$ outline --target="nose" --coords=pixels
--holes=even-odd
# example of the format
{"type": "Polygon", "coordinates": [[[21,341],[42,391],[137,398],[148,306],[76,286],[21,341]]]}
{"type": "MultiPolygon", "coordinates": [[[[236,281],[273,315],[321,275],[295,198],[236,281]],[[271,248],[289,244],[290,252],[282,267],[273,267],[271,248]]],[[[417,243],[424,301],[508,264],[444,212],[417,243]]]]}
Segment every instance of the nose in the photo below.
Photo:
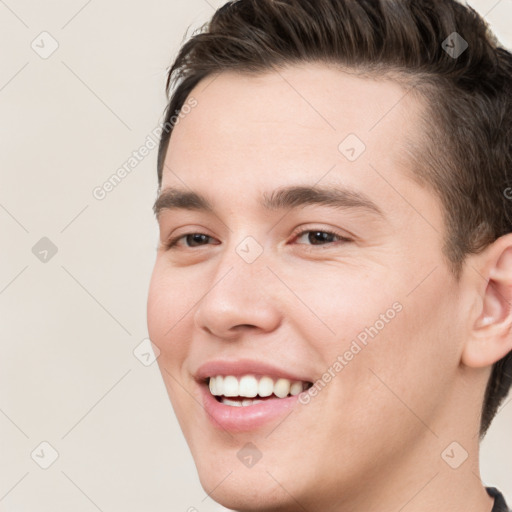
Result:
{"type": "Polygon", "coordinates": [[[238,254],[234,253],[223,258],[205,289],[203,297],[196,308],[194,316],[194,321],[197,327],[216,337],[223,339],[233,339],[239,337],[243,332],[251,330],[268,332],[277,328],[281,321],[281,310],[278,297],[276,280],[274,275],[266,266],[264,254],[254,262],[248,263],[241,258],[238,254]]]}

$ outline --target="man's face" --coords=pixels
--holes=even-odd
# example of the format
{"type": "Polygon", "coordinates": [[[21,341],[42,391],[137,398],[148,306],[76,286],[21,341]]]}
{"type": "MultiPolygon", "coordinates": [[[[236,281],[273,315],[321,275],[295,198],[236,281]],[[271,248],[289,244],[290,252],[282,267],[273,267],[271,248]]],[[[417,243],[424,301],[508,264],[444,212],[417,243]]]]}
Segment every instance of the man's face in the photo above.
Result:
{"type": "Polygon", "coordinates": [[[148,306],[149,336],[161,352],[158,362],[169,396],[197,466],[201,482],[212,497],[231,508],[246,510],[283,510],[355,496],[369,485],[377,486],[408,460],[438,460],[447,440],[437,435],[444,427],[457,376],[462,336],[463,300],[442,255],[443,221],[439,198],[407,177],[406,157],[403,147],[406,137],[422,142],[418,121],[421,104],[395,82],[359,78],[317,63],[259,75],[224,74],[202,81],[191,93],[198,105],[174,127],[163,172],[162,193],[171,188],[203,195],[214,209],[162,208],[159,215],[161,242],[150,287],[148,306]],[[342,205],[294,202],[266,209],[262,201],[284,187],[350,190],[342,205]],[[263,390],[262,377],[270,377],[276,386],[262,402],[251,403],[254,389],[263,390]],[[208,389],[208,377],[216,378],[217,392],[228,396],[238,381],[246,397],[214,397],[208,389]],[[292,393],[316,382],[311,391],[279,398],[274,394],[286,394],[287,380],[301,382],[292,387],[292,393]],[[167,241],[179,237],[176,247],[166,250],[167,241]]]}

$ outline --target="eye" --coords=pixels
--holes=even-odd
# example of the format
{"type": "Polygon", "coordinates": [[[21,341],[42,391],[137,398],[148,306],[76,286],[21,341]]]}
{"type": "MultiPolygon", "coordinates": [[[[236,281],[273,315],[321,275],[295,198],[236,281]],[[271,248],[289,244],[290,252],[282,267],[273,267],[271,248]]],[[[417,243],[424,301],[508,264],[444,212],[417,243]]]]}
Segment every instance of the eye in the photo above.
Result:
{"type": "MultiPolygon", "coordinates": [[[[306,235],[308,235],[306,239],[311,243],[309,244],[299,243],[299,245],[323,246],[328,245],[333,245],[336,240],[332,240],[337,238],[339,242],[351,242],[352,240],[335,231],[318,229],[312,229],[304,230],[294,234],[294,241],[302,238],[306,235]]],[[[183,239],[185,242],[185,248],[192,248],[207,245],[209,240],[213,240],[213,238],[203,233],[188,233],[172,238],[166,245],[166,249],[170,250],[179,247],[179,242],[183,239]]]]}
{"type": "Polygon", "coordinates": [[[319,246],[332,245],[334,242],[333,238],[337,239],[341,242],[351,242],[352,240],[335,231],[319,229],[310,229],[306,230],[302,230],[294,236],[297,240],[302,238],[307,234],[306,240],[312,244],[298,244],[301,245],[306,245],[319,246]]]}
{"type": "Polygon", "coordinates": [[[213,238],[202,233],[188,233],[186,234],[175,237],[168,241],[166,245],[166,249],[172,249],[178,246],[178,242],[182,239],[185,239],[186,243],[190,242],[192,244],[184,246],[188,248],[198,247],[197,246],[205,245],[207,244],[201,243],[213,238]]]}

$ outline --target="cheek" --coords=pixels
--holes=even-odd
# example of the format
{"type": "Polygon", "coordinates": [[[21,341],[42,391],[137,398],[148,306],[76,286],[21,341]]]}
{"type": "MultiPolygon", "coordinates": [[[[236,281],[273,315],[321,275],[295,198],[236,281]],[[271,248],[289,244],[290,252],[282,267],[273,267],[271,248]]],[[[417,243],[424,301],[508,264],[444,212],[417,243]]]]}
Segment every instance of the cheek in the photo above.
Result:
{"type": "Polygon", "coordinates": [[[397,299],[403,308],[387,323],[378,323],[381,314],[385,314],[390,296],[371,297],[358,313],[357,320],[348,313],[357,313],[348,301],[340,312],[338,327],[345,335],[338,338],[337,344],[331,343],[318,349],[331,367],[338,357],[350,354],[343,364],[333,371],[335,378],[324,374],[329,381],[307,407],[311,417],[323,417],[323,439],[343,439],[343,443],[324,445],[334,468],[338,460],[353,460],[350,471],[357,475],[359,463],[363,472],[365,461],[374,459],[375,469],[384,461],[390,461],[402,450],[413,446],[419,436],[430,434],[426,425],[436,430],[436,419],[440,411],[447,406],[447,391],[452,384],[457,368],[457,351],[450,345],[452,333],[446,313],[450,310],[449,299],[440,299],[437,292],[429,296],[423,295],[405,297],[392,294],[390,305],[397,299]],[[357,340],[357,333],[368,334],[366,345],[357,340]],[[355,339],[359,346],[353,352],[349,349],[355,339]]]}
{"type": "Polygon", "coordinates": [[[147,306],[148,333],[150,338],[160,351],[160,359],[168,366],[171,361],[175,365],[184,359],[188,345],[186,332],[187,326],[192,317],[186,313],[190,310],[192,297],[188,297],[187,290],[191,290],[179,282],[179,277],[167,271],[162,261],[157,260],[152,276],[149,288],[147,306]]]}
{"type": "Polygon", "coordinates": [[[333,363],[339,355],[351,350],[347,356],[352,360],[354,355],[362,353],[373,341],[385,336],[391,325],[397,322],[403,310],[399,295],[391,285],[386,285],[382,275],[370,275],[363,272],[356,273],[350,269],[346,270],[338,266],[327,266],[315,272],[308,271],[308,280],[296,280],[294,286],[295,293],[307,307],[297,304],[297,309],[290,312],[290,320],[300,322],[300,331],[305,339],[312,343],[325,364],[333,363]]]}
{"type": "Polygon", "coordinates": [[[425,284],[425,288],[416,290],[412,295],[399,298],[403,308],[368,345],[362,355],[358,378],[368,383],[367,389],[373,389],[373,393],[363,391],[377,412],[391,419],[397,415],[412,427],[424,428],[415,415],[407,412],[408,407],[427,424],[431,423],[439,410],[443,407],[456,375],[459,363],[460,331],[453,319],[456,315],[456,300],[441,284],[431,283],[431,287],[425,284]]]}
{"type": "MultiPolygon", "coordinates": [[[[441,271],[439,276],[410,293],[411,286],[398,282],[395,288],[382,286],[387,281],[363,280],[359,283],[345,281],[345,287],[336,289],[340,281],[331,281],[330,288],[334,293],[318,297],[318,316],[337,333],[320,339],[310,330],[309,339],[314,340],[317,353],[321,354],[325,370],[330,372],[321,377],[330,382],[326,387],[329,400],[341,402],[351,411],[353,421],[363,427],[365,422],[381,418],[401,418],[406,404],[423,417],[430,417],[445,399],[445,391],[450,387],[458,368],[462,338],[461,329],[457,325],[457,298],[453,290],[448,289],[441,271]]],[[[347,410],[332,413],[343,417],[347,410]]],[[[410,413],[410,424],[418,421],[410,413]]]]}
{"type": "Polygon", "coordinates": [[[192,418],[199,413],[193,409],[197,402],[189,398],[194,389],[188,389],[188,383],[183,364],[186,359],[190,349],[190,337],[192,316],[186,312],[190,310],[194,298],[187,295],[187,289],[180,281],[179,272],[169,272],[164,262],[157,260],[152,276],[148,292],[147,311],[148,332],[151,340],[158,348],[160,352],[157,363],[169,397],[183,432],[187,432],[192,422],[192,418]]]}

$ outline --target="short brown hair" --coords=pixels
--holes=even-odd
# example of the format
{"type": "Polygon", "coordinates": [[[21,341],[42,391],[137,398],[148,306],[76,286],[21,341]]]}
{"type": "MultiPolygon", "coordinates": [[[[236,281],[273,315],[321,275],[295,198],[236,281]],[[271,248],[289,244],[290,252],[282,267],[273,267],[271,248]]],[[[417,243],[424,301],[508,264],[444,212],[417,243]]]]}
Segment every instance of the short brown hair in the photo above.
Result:
{"type": "MultiPolygon", "coordinates": [[[[457,280],[466,255],[479,252],[496,239],[512,230],[510,202],[512,159],[512,54],[498,44],[485,22],[474,10],[453,0],[239,0],[228,2],[196,33],[184,44],[169,71],[166,86],[170,96],[165,115],[166,123],[178,114],[192,89],[204,78],[225,71],[259,73],[296,63],[321,62],[342,66],[355,72],[376,77],[389,75],[405,86],[409,86],[424,100],[426,111],[421,120],[426,140],[418,147],[411,143],[410,156],[414,163],[414,179],[431,188],[440,198],[444,208],[446,231],[443,252],[457,280]]],[[[508,394],[512,381],[512,351],[495,365],[487,387],[481,415],[480,436],[484,436],[501,403],[508,394]]],[[[172,130],[163,131],[159,147],[158,179],[161,186],[164,161],[172,130]]]]}

